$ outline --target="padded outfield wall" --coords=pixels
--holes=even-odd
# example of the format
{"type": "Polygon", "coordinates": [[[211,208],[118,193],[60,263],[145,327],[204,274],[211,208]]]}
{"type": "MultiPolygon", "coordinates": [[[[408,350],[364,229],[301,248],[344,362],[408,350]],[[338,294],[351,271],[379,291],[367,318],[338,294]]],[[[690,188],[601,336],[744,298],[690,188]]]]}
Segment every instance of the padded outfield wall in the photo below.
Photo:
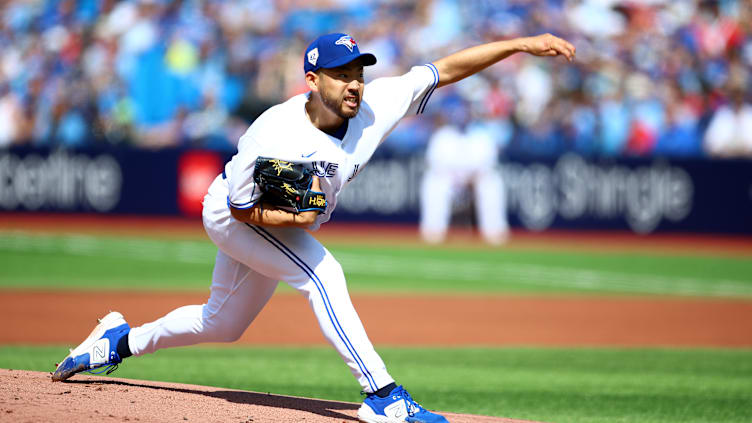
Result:
{"type": "MultiPolygon", "coordinates": [[[[663,232],[690,232],[752,234],[752,162],[739,160],[594,159],[569,154],[557,158],[543,159],[504,156],[500,168],[505,182],[509,216],[512,226],[537,231],[550,228],[631,230],[640,233],[663,232]]],[[[50,150],[27,148],[0,150],[0,211],[176,215],[198,215],[206,188],[232,155],[225,153],[175,149],[152,151],[125,149],[50,150]]],[[[340,197],[334,221],[418,222],[420,181],[423,167],[422,156],[396,157],[381,153],[359,170],[358,175],[340,197]]],[[[471,216],[471,197],[467,193],[455,208],[455,216],[471,216]]],[[[329,163],[314,163],[322,175],[333,169],[329,163]]]]}

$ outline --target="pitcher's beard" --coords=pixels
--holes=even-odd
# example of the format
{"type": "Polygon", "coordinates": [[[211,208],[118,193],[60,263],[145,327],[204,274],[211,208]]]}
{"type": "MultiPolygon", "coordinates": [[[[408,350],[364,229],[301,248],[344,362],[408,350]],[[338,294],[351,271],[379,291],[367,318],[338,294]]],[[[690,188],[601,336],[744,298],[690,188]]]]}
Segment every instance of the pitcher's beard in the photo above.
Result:
{"type": "Polygon", "coordinates": [[[327,109],[338,116],[344,119],[349,119],[354,117],[358,114],[359,106],[350,112],[343,112],[342,107],[343,100],[334,100],[322,95],[322,102],[327,109]]]}

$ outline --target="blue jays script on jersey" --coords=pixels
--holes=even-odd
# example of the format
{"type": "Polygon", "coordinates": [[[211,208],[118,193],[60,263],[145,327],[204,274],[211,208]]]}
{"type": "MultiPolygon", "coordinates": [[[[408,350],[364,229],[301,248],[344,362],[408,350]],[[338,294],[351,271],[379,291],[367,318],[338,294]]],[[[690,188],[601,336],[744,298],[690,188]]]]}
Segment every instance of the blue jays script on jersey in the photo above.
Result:
{"type": "Polygon", "coordinates": [[[305,107],[309,94],[301,94],[269,109],[254,122],[240,139],[237,154],[225,166],[225,178],[217,178],[210,190],[214,195],[221,195],[220,189],[226,191],[228,204],[239,209],[251,208],[257,203],[262,193],[254,184],[253,174],[256,157],[265,156],[305,164],[320,178],[320,185],[329,203],[325,213],[320,214],[310,229],[314,230],[329,219],[337,203],[337,196],[341,189],[350,182],[372,156],[374,152],[403,117],[410,114],[421,114],[438,82],[438,72],[432,64],[414,67],[402,76],[376,79],[366,85],[358,114],[349,120],[347,131],[342,140],[329,135],[318,129],[312,124],[306,114],[305,107]]]}

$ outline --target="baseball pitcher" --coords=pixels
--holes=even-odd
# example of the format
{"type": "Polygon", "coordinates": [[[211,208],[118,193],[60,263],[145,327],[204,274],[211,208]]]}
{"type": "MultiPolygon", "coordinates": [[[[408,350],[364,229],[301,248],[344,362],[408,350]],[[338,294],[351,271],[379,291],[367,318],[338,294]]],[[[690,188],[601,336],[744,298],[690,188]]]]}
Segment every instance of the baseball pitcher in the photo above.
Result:
{"type": "Polygon", "coordinates": [[[271,297],[279,281],[286,282],[306,297],[327,340],[339,353],[367,396],[357,414],[363,422],[447,422],[443,416],[430,412],[417,403],[402,386],[397,385],[368,338],[348,295],[344,273],[336,258],[310,234],[329,219],[336,206],[338,194],[363,168],[381,143],[404,116],[423,113],[435,88],[459,81],[515,53],[524,52],[539,56],[563,56],[572,61],[576,49],[568,42],[549,34],[489,43],[465,49],[431,63],[416,66],[403,75],[364,82],[364,67],[377,63],[374,55],[360,52],[357,43],[349,34],[336,33],[321,36],[309,45],[303,57],[304,78],[311,92],[295,96],[263,113],[239,140],[238,151],[211,185],[203,203],[203,224],[210,238],[218,247],[212,278],[211,293],[206,304],[182,306],[153,322],[131,328],[119,312],[108,313],[85,341],[76,348],[57,366],[52,378],[59,381],[86,370],[110,371],[125,358],[151,353],[160,349],[209,342],[231,342],[238,339],[271,297]]]}

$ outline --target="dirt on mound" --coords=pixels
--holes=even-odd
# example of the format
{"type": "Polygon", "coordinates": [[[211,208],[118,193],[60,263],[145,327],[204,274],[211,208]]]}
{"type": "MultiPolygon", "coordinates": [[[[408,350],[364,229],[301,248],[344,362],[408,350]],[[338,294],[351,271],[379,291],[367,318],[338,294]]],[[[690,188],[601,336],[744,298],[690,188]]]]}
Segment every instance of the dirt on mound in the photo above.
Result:
{"type": "MultiPolygon", "coordinates": [[[[143,422],[174,422],[178,421],[211,422],[296,422],[316,423],[357,422],[356,414],[359,404],[270,394],[193,385],[78,375],[65,382],[52,382],[49,374],[29,371],[0,369],[0,421],[46,422],[53,421],[85,422],[118,421],[143,422]]],[[[452,423],[530,423],[519,420],[481,416],[443,413],[452,423]]]]}

